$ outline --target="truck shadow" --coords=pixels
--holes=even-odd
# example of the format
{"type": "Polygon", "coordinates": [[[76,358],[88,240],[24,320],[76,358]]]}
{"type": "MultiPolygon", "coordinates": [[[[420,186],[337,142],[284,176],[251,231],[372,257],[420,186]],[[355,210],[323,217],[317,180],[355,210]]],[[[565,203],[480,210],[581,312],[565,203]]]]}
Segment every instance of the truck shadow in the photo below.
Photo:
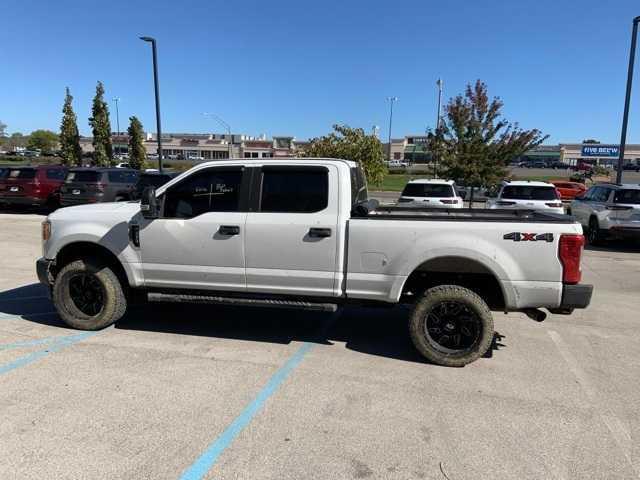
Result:
{"type": "Polygon", "coordinates": [[[591,251],[608,252],[635,253],[640,253],[640,242],[637,241],[635,242],[628,240],[610,240],[602,245],[595,246],[590,244],[585,245],[585,250],[591,251]]]}
{"type": "MultiPolygon", "coordinates": [[[[415,349],[409,337],[407,322],[409,311],[408,307],[378,308],[346,307],[335,314],[307,311],[251,307],[235,307],[208,305],[169,304],[149,304],[131,307],[126,315],[114,327],[121,330],[158,332],[177,335],[207,337],[280,344],[287,344],[294,341],[331,345],[335,342],[344,343],[347,349],[366,354],[419,363],[428,363],[415,349]]],[[[44,287],[39,284],[33,284],[0,293],[0,319],[7,318],[55,327],[68,328],[57,315],[44,287]]],[[[503,336],[496,332],[491,347],[484,357],[491,358],[494,351],[505,346],[502,342],[503,336]]]]}

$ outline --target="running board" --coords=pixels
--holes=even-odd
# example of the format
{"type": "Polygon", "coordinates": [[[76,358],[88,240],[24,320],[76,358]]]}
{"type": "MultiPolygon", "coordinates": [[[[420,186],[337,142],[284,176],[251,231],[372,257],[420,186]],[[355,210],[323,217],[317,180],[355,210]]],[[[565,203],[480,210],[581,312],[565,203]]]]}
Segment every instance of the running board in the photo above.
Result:
{"type": "Polygon", "coordinates": [[[241,298],[206,295],[171,294],[150,292],[148,295],[148,301],[153,302],[188,303],[196,303],[217,304],[235,306],[246,306],[293,309],[299,309],[328,312],[336,312],[338,305],[331,303],[319,303],[291,300],[265,299],[241,298]]]}

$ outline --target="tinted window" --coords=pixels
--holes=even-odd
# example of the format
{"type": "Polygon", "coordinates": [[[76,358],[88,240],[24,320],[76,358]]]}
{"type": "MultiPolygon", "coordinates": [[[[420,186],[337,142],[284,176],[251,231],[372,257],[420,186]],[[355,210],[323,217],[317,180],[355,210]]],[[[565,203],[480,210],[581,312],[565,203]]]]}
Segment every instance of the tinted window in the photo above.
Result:
{"type": "Polygon", "coordinates": [[[77,171],[69,171],[66,177],[66,182],[79,182],[94,183],[99,182],[101,176],[101,172],[97,171],[85,170],[81,170],[77,171]]]}
{"type": "Polygon", "coordinates": [[[137,181],[138,175],[136,171],[130,171],[125,170],[121,171],[109,171],[108,173],[109,181],[115,183],[134,183],[137,181]]]}
{"type": "Polygon", "coordinates": [[[165,195],[164,206],[164,216],[170,218],[192,218],[207,212],[226,211],[238,211],[239,207],[240,189],[242,174],[240,169],[228,169],[212,168],[192,175],[170,188],[165,195]]]}
{"type": "Polygon", "coordinates": [[[24,168],[22,169],[10,169],[8,177],[10,178],[27,179],[31,179],[35,178],[36,174],[36,170],[34,169],[28,169],[24,168]]]}
{"type": "Polygon", "coordinates": [[[606,202],[608,199],[611,190],[607,188],[601,187],[596,187],[595,191],[592,196],[591,200],[598,202],[606,202]]]}
{"type": "Polygon", "coordinates": [[[445,198],[454,197],[454,190],[452,186],[447,184],[434,184],[412,183],[408,183],[405,187],[402,193],[402,196],[417,197],[424,197],[445,198]]]}
{"type": "Polygon", "coordinates": [[[289,212],[306,213],[317,212],[326,208],[328,204],[328,171],[324,168],[303,168],[299,169],[270,169],[263,171],[261,202],[261,212],[289,212]]]}
{"type": "Polygon", "coordinates": [[[65,178],[66,172],[64,169],[47,169],[46,172],[46,177],[49,179],[58,180],[62,180],[65,178]]]}
{"type": "Polygon", "coordinates": [[[360,167],[350,168],[351,186],[351,192],[352,204],[367,200],[368,196],[367,187],[365,178],[364,173],[360,167]]]}
{"type": "Polygon", "coordinates": [[[615,203],[630,204],[640,204],[640,189],[628,190],[619,190],[615,193],[614,200],[615,203]]]}
{"type": "Polygon", "coordinates": [[[504,187],[501,197],[506,199],[527,200],[554,200],[558,198],[556,189],[552,187],[530,186],[526,185],[522,186],[513,186],[509,185],[504,187]]]}

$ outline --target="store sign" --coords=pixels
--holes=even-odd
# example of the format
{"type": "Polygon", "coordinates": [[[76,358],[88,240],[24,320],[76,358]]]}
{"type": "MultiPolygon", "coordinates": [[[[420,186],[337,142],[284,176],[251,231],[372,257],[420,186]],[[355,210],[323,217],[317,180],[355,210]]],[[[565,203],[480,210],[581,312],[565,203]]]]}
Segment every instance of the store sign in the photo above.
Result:
{"type": "Polygon", "coordinates": [[[582,157],[619,157],[619,146],[611,146],[599,145],[596,144],[592,145],[582,145],[582,157]]]}

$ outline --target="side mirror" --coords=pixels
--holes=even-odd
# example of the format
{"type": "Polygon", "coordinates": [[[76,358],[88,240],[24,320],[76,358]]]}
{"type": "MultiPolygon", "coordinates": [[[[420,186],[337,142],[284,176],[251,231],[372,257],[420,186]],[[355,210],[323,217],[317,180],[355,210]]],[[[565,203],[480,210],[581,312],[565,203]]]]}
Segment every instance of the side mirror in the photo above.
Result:
{"type": "Polygon", "coordinates": [[[372,199],[367,199],[369,200],[359,202],[353,205],[351,213],[353,217],[365,217],[371,212],[378,208],[379,204],[378,200],[372,199]]]}
{"type": "Polygon", "coordinates": [[[140,209],[142,214],[144,218],[149,219],[153,219],[158,218],[159,214],[159,210],[154,187],[150,186],[144,189],[141,196],[141,200],[140,209]]]}

